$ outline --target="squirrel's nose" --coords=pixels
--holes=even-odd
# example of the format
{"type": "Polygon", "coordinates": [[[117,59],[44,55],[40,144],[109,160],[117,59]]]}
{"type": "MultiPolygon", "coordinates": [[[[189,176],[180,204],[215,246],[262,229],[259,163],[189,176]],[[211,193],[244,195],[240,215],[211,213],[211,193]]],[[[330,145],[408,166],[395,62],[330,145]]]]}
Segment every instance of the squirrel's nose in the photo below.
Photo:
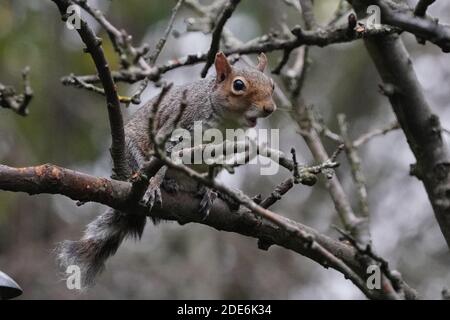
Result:
{"type": "Polygon", "coordinates": [[[263,109],[266,115],[270,115],[272,113],[276,110],[276,108],[275,104],[268,104],[263,106],[263,109]]]}

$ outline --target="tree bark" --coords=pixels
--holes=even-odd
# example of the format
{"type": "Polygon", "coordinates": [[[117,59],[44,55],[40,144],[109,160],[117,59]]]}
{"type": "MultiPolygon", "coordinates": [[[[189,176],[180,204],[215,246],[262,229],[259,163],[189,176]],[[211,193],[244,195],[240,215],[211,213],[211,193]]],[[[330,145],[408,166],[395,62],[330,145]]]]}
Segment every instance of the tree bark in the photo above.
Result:
{"type": "MultiPolygon", "coordinates": [[[[409,55],[402,41],[398,35],[381,35],[365,40],[365,45],[378,71],[383,82],[382,88],[390,102],[417,162],[412,168],[411,173],[420,179],[424,185],[443,235],[450,248],[450,164],[449,151],[443,140],[439,117],[433,113],[425,97],[412,65],[409,55]]],[[[359,16],[364,17],[368,1],[353,1],[353,5],[359,16]]]]}

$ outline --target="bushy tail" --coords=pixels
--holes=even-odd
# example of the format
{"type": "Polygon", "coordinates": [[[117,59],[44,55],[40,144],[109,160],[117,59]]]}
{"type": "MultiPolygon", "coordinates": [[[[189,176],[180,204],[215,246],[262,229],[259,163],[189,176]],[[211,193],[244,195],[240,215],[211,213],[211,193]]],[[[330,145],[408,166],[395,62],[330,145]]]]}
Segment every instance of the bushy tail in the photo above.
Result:
{"type": "Polygon", "coordinates": [[[64,272],[69,265],[75,265],[79,267],[81,272],[81,281],[82,287],[88,287],[94,284],[96,276],[104,269],[104,263],[110,256],[114,255],[123,240],[128,237],[140,238],[146,223],[146,216],[130,214],[125,214],[117,210],[109,209],[98,217],[88,225],[82,238],[78,241],[65,241],[60,244],[57,249],[57,260],[64,272]]]}

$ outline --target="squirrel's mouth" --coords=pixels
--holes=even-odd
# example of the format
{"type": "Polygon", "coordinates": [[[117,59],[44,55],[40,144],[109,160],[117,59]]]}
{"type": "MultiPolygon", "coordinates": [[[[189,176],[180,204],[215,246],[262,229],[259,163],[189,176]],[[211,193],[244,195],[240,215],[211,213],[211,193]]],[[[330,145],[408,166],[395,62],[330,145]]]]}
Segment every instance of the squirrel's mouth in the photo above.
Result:
{"type": "Polygon", "coordinates": [[[257,117],[251,117],[247,116],[245,117],[248,127],[255,127],[257,123],[257,117]]]}

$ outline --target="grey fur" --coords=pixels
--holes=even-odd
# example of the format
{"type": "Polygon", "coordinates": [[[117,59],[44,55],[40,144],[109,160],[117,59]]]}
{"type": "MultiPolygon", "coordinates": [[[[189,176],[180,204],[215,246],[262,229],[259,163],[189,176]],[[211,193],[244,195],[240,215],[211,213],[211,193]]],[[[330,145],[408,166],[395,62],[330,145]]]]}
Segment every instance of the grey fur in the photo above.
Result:
{"type": "Polygon", "coordinates": [[[144,216],[129,214],[125,214],[113,209],[109,209],[99,216],[87,226],[83,237],[78,241],[65,241],[59,244],[57,251],[57,259],[62,269],[65,270],[71,265],[75,265],[79,267],[82,275],[81,281],[82,287],[88,287],[94,284],[95,278],[104,268],[104,263],[110,256],[114,255],[123,240],[128,237],[139,239],[143,232],[146,222],[146,217],[144,216]]]}

